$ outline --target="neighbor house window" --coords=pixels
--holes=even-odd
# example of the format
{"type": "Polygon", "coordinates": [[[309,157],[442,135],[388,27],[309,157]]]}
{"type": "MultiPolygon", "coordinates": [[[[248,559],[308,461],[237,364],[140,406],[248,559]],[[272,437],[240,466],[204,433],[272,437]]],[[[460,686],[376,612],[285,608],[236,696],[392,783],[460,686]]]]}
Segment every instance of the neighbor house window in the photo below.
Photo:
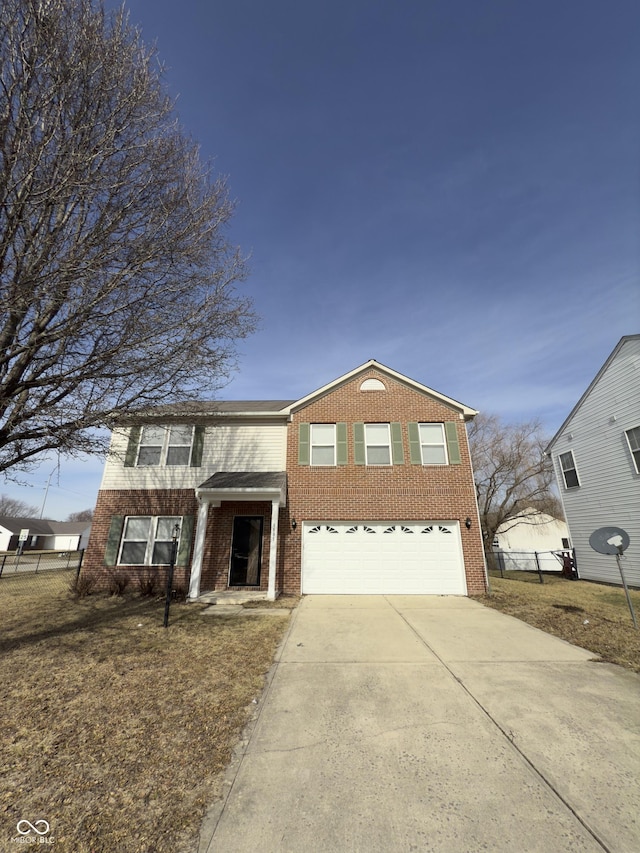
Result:
{"type": "Polygon", "coordinates": [[[335,424],[310,424],[310,441],[311,453],[310,464],[318,466],[336,466],[336,428],[335,424]]]}
{"type": "Polygon", "coordinates": [[[559,460],[564,480],[565,486],[567,489],[579,486],[580,485],[572,450],[559,455],[559,460]]]}
{"type": "Polygon", "coordinates": [[[447,465],[447,454],[444,428],[444,424],[432,424],[420,423],[419,429],[422,463],[426,465],[434,464],[447,465]]]}
{"type": "Polygon", "coordinates": [[[627,440],[634,463],[636,472],[640,474],[640,426],[629,429],[625,433],[627,440]]]}
{"type": "Polygon", "coordinates": [[[194,431],[192,426],[180,424],[169,427],[150,425],[145,426],[141,429],[137,461],[137,467],[150,467],[162,465],[171,466],[189,466],[194,431]]]}
{"type": "Polygon", "coordinates": [[[180,526],[182,521],[182,517],[175,517],[129,516],[125,522],[121,542],[118,563],[124,565],[167,565],[170,561],[173,535],[176,524],[180,526]]]}
{"type": "Polygon", "coordinates": [[[366,459],[366,465],[391,465],[391,447],[390,424],[364,424],[365,437],[366,459]]]}

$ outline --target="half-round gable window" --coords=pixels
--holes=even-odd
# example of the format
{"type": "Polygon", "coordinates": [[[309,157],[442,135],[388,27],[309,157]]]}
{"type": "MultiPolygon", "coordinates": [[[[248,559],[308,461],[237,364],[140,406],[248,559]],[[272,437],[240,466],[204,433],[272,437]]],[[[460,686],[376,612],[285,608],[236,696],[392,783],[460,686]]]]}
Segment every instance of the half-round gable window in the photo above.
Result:
{"type": "Polygon", "coordinates": [[[368,378],[362,382],[360,387],[360,391],[385,391],[386,387],[382,381],[376,378],[368,378]]]}

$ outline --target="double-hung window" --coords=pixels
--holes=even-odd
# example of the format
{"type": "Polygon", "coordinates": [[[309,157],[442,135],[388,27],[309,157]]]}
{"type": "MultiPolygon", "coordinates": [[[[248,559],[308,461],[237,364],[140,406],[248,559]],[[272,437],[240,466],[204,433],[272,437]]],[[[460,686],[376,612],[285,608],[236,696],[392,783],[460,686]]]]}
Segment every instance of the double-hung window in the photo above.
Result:
{"type": "Polygon", "coordinates": [[[368,465],[391,465],[391,445],[390,424],[364,424],[366,463],[368,465]]]}
{"type": "Polygon", "coordinates": [[[189,466],[194,431],[192,425],[179,424],[168,427],[152,425],[146,425],[141,430],[138,450],[137,467],[150,467],[163,465],[170,466],[189,466]]]}
{"type": "Polygon", "coordinates": [[[310,463],[313,466],[336,466],[336,424],[310,424],[310,446],[311,450],[310,463]]]}
{"type": "Polygon", "coordinates": [[[126,519],[123,530],[118,559],[118,564],[125,565],[166,565],[170,563],[171,551],[176,525],[180,528],[182,521],[181,517],[173,517],[131,516],[126,519]]]}
{"type": "Polygon", "coordinates": [[[640,474],[640,426],[638,426],[625,431],[625,433],[629,447],[634,463],[636,472],[640,474]]]}
{"type": "Polygon", "coordinates": [[[577,487],[580,485],[573,453],[572,451],[567,451],[567,452],[559,454],[559,461],[566,489],[577,487]]]}
{"type": "Polygon", "coordinates": [[[419,423],[420,446],[423,465],[445,465],[448,463],[444,425],[440,423],[419,423]]]}

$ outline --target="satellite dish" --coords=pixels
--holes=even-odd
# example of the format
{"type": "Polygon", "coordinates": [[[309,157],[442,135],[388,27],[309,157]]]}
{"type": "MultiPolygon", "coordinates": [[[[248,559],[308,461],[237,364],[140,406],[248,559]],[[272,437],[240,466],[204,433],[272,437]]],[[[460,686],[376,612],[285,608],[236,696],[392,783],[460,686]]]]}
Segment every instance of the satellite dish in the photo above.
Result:
{"type": "Polygon", "coordinates": [[[620,555],[629,547],[630,541],[629,535],[623,529],[615,527],[604,527],[596,530],[592,533],[589,539],[589,543],[593,550],[599,553],[607,555],[620,555]]]}

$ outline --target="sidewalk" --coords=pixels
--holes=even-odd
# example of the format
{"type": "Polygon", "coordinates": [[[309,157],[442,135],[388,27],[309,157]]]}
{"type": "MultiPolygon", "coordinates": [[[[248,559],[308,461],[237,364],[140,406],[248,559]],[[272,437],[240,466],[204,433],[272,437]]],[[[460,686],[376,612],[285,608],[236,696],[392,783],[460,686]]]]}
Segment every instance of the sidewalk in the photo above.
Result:
{"type": "Polygon", "coordinates": [[[590,662],[591,654],[471,600],[457,597],[318,596],[305,598],[297,609],[245,747],[229,770],[228,798],[212,807],[203,826],[199,853],[241,853],[258,850],[324,853],[418,851],[519,851],[615,851],[631,853],[640,849],[640,790],[639,677],[614,666],[590,662]]]}

